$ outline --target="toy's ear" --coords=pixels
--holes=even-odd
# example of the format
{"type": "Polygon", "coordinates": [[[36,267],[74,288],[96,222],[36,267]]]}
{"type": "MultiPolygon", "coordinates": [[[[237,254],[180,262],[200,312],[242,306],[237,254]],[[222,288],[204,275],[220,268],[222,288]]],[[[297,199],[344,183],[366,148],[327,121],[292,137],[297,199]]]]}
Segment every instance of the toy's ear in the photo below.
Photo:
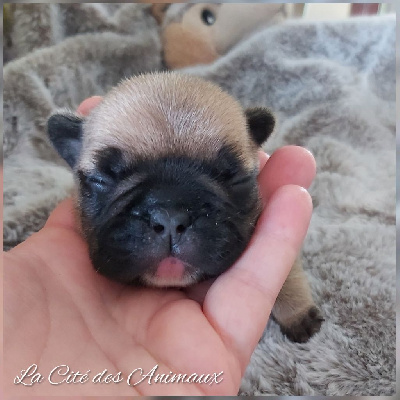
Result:
{"type": "Polygon", "coordinates": [[[247,120],[248,128],[252,138],[255,143],[260,146],[266,141],[273,131],[275,124],[275,119],[273,115],[269,109],[261,107],[257,107],[253,108],[245,109],[245,113],[247,120]]]}
{"type": "Polygon", "coordinates": [[[83,119],[71,113],[59,113],[51,116],[48,121],[47,128],[48,135],[52,144],[59,154],[69,165],[72,169],[76,164],[80,154],[82,142],[82,127],[83,119]]]}
{"type": "Polygon", "coordinates": [[[171,5],[168,3],[153,3],[151,7],[151,12],[154,18],[155,18],[159,25],[161,25],[164,19],[165,13],[168,8],[171,5]]]}

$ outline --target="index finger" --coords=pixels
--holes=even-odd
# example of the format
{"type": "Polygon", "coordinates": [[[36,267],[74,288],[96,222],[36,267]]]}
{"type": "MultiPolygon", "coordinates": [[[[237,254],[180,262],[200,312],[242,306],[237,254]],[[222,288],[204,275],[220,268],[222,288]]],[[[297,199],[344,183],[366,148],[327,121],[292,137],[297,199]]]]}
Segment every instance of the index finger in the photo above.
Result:
{"type": "Polygon", "coordinates": [[[316,173],[316,163],[312,154],[305,148],[298,146],[285,146],[276,150],[267,161],[264,168],[260,172],[258,179],[260,191],[265,204],[273,192],[283,185],[294,184],[307,188],[311,185],[316,173]]]}
{"type": "Polygon", "coordinates": [[[262,150],[260,150],[258,151],[259,165],[259,171],[263,171],[262,170],[267,162],[270,156],[262,150]]]}
{"type": "Polygon", "coordinates": [[[103,98],[100,96],[92,96],[92,97],[85,99],[78,107],[77,112],[83,116],[87,116],[91,111],[94,108],[101,102],[103,98]]]}

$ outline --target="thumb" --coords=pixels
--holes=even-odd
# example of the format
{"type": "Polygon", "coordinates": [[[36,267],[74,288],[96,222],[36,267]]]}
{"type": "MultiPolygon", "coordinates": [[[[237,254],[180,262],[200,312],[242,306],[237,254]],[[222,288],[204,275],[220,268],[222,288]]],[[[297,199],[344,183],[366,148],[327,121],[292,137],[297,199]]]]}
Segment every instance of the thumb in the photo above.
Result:
{"type": "Polygon", "coordinates": [[[210,322],[226,343],[238,357],[244,370],[256,345],[264,329],[275,301],[301,248],[311,218],[312,206],[311,198],[307,191],[301,187],[294,185],[286,185],[276,190],[259,218],[254,235],[247,249],[236,263],[216,280],[207,293],[203,306],[203,311],[210,322]]]}

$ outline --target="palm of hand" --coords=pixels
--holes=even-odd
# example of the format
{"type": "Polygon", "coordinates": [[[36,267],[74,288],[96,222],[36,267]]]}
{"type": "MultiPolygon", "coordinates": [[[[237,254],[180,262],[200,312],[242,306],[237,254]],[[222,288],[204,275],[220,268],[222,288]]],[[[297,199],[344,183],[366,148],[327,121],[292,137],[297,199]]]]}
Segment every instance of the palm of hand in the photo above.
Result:
{"type": "MultiPolygon", "coordinates": [[[[228,393],[237,391],[237,384],[242,372],[239,364],[230,354],[226,346],[205,316],[200,305],[180,290],[135,289],[109,281],[95,272],[88,257],[86,244],[68,221],[70,213],[71,201],[63,204],[47,224],[48,231],[46,237],[38,233],[29,243],[32,248],[24,250],[31,268],[21,268],[21,280],[28,286],[22,289],[37,288],[29,293],[30,299],[26,302],[33,306],[20,321],[19,332],[32,332],[31,323],[35,320],[35,331],[25,351],[8,363],[8,370],[19,373],[27,359],[40,365],[39,371],[47,378],[47,373],[57,365],[68,365],[75,373],[78,369],[82,374],[91,369],[90,377],[104,369],[115,376],[120,370],[125,381],[118,384],[96,385],[100,395],[111,394],[138,394],[149,395],[183,393],[191,394],[228,393]],[[131,387],[126,384],[126,379],[135,368],[142,368],[144,375],[157,365],[157,374],[180,373],[217,373],[224,371],[222,383],[218,385],[196,384],[177,385],[171,384],[164,385],[148,384],[148,378],[141,384],[131,387]]],[[[89,382],[85,384],[63,384],[62,393],[94,394],[97,390],[89,382]]],[[[130,379],[131,385],[141,379],[139,370],[130,379]]],[[[60,382],[63,378],[54,373],[51,381],[60,382]]],[[[56,386],[49,386],[49,394],[61,390],[56,386]]],[[[22,258],[19,262],[28,262],[22,258]]]]}

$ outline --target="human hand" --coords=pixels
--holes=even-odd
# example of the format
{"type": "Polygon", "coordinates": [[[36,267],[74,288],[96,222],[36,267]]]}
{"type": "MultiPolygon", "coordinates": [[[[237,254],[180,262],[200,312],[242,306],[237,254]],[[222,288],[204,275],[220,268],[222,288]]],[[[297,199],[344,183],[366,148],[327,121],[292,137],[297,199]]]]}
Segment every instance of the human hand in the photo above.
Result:
{"type": "MultiPolygon", "coordinates": [[[[89,259],[87,246],[76,227],[71,199],[62,202],[51,215],[43,229],[9,252],[4,254],[4,362],[5,368],[4,385],[12,395],[147,395],[236,395],[243,375],[252,353],[264,329],[276,298],[302,245],[311,216],[312,206],[309,194],[302,188],[310,185],[315,174],[315,161],[307,150],[294,146],[287,146],[276,151],[270,158],[260,151],[260,165],[259,184],[264,203],[264,208],[249,246],[237,262],[212,283],[204,283],[188,290],[135,288],[112,282],[95,272],[89,259]],[[155,374],[170,373],[192,374],[223,373],[217,377],[219,384],[181,383],[160,384],[146,379],[137,386],[129,386],[126,379],[134,369],[141,367],[145,375],[157,364],[155,374]],[[58,365],[69,365],[70,371],[84,373],[89,370],[87,383],[66,383],[51,385],[48,381],[49,372],[58,365]],[[14,378],[34,363],[38,365],[38,372],[44,376],[43,382],[29,387],[14,384],[14,378]],[[121,371],[122,383],[92,384],[92,377],[105,369],[114,376],[121,371]]],[[[102,100],[95,96],[83,102],[77,111],[85,115],[102,100]]],[[[131,385],[141,379],[137,371],[130,380],[131,385]]],[[[51,380],[58,382],[65,378],[54,373],[51,380]]]]}

